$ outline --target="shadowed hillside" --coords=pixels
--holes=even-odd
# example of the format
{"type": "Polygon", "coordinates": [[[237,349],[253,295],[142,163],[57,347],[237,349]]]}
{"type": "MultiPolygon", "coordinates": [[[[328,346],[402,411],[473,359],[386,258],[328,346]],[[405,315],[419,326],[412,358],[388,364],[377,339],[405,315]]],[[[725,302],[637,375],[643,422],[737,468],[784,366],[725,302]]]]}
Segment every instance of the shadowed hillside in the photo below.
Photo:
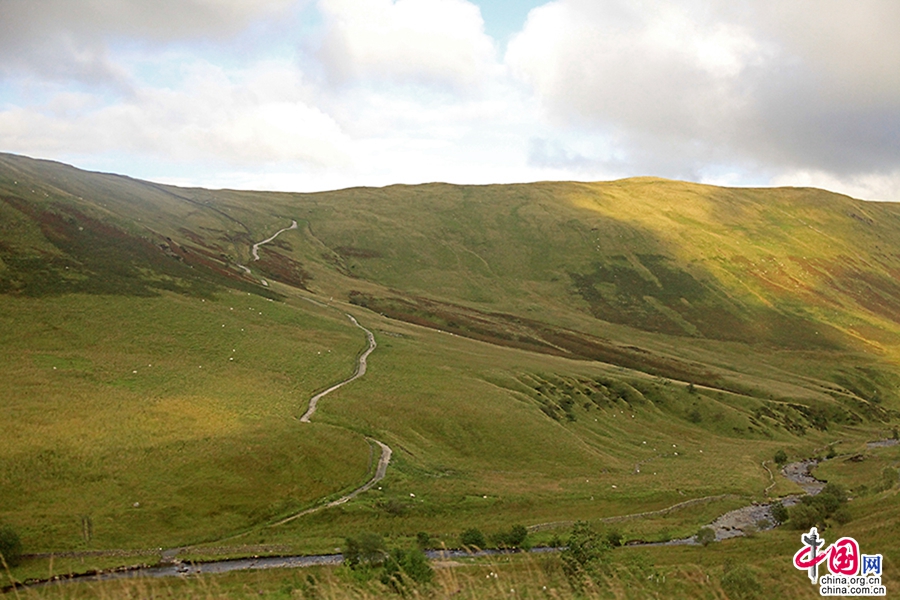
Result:
{"type": "MultiPolygon", "coordinates": [[[[594,184],[570,183],[482,186],[427,185],[353,189],[317,194],[255,193],[174,188],[111,175],[89,173],[55,163],[4,155],[0,161],[0,207],[4,222],[0,245],[0,290],[29,297],[68,292],[147,294],[162,290],[201,295],[220,285],[271,293],[240,266],[250,262],[250,245],[296,219],[301,228],[264,247],[254,269],[268,279],[352,302],[391,317],[495,343],[559,355],[607,361],[681,379],[715,382],[715,370],[688,364],[682,347],[710,349],[709,342],[731,342],[714,348],[767,353],[782,350],[849,353],[896,359],[900,335],[900,206],[887,203],[868,203],[815,189],[730,189],[646,178],[594,184]]],[[[859,378],[851,372],[835,381],[870,399],[853,381],[859,378]]]]}

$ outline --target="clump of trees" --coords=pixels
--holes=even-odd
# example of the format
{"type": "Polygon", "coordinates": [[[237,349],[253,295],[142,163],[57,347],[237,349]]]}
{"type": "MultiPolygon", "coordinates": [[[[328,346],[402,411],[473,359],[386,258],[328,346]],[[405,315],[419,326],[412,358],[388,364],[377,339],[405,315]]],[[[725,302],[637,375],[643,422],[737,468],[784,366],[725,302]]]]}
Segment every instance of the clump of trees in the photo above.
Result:
{"type": "Polygon", "coordinates": [[[826,518],[832,518],[841,524],[849,521],[851,517],[845,506],[847,499],[847,492],[843,487],[835,483],[828,483],[819,494],[812,496],[804,496],[801,502],[787,509],[788,517],[788,524],[794,529],[804,530],[816,525],[824,526],[826,518]]]}
{"type": "Polygon", "coordinates": [[[406,594],[415,584],[424,585],[433,581],[434,572],[421,548],[410,549],[394,548],[388,550],[382,537],[373,533],[363,533],[356,537],[346,537],[343,550],[344,564],[361,578],[367,580],[377,575],[380,582],[397,593],[406,594]]]}
{"type": "Polygon", "coordinates": [[[528,544],[527,540],[528,534],[527,528],[522,525],[516,525],[507,530],[501,531],[487,536],[480,530],[476,528],[470,528],[464,531],[460,536],[460,544],[465,548],[471,550],[478,550],[486,548],[490,545],[501,548],[510,549],[528,549],[528,544]]]}
{"type": "Polygon", "coordinates": [[[491,536],[491,540],[497,547],[512,549],[518,549],[527,548],[527,540],[528,532],[526,527],[522,525],[516,525],[506,531],[502,531],[491,536]]]}

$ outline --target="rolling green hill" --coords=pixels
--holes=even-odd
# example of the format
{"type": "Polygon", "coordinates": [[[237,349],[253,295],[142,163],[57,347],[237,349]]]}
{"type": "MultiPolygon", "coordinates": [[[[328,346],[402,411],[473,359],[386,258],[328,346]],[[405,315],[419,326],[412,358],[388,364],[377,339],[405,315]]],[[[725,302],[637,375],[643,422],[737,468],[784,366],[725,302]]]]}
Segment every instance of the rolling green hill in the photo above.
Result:
{"type": "MultiPolygon", "coordinates": [[[[611,182],[468,186],[436,184],[295,194],[176,188],[5,154],[0,157],[0,403],[0,520],[18,528],[29,553],[96,551],[95,565],[119,564],[120,556],[160,547],[192,546],[197,555],[226,543],[266,552],[332,550],[347,535],[368,529],[401,541],[423,531],[450,544],[470,525],[486,530],[633,514],[705,498],[693,508],[622,525],[626,538],[656,540],[691,534],[723,512],[765,497],[770,477],[764,465],[779,448],[800,459],[830,444],[839,450],[888,436],[900,419],[900,205],[865,202],[815,189],[732,189],[647,178],[611,182]],[[374,469],[368,437],[383,440],[395,451],[384,483],[347,504],[273,527],[280,518],[359,486],[374,469]],[[298,423],[310,396],[351,375],[366,338],[343,315],[354,314],[379,340],[365,377],[325,398],[312,424],[298,423]],[[255,262],[250,247],[296,221],[298,225],[260,248],[255,262]]],[[[894,519],[882,492],[864,501],[894,519]]],[[[37,557],[19,568],[23,576],[48,570],[37,557]]],[[[784,479],[769,494],[798,491],[784,479]]],[[[835,476],[858,488],[854,475],[835,469],[835,476]]]]}

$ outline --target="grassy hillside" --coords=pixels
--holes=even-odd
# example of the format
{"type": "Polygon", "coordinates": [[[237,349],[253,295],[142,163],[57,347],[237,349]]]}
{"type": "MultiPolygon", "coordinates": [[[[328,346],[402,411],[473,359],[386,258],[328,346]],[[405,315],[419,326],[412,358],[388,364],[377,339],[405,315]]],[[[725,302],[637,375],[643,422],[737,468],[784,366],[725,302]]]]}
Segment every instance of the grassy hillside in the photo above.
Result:
{"type": "MultiPolygon", "coordinates": [[[[7,417],[0,424],[0,521],[18,529],[29,553],[100,551],[56,564],[62,570],[116,565],[130,552],[188,545],[187,557],[232,552],[331,552],[348,535],[370,530],[407,544],[421,531],[451,546],[468,526],[492,533],[516,524],[544,525],[536,539],[548,542],[574,520],[599,521],[696,501],[676,511],[621,522],[625,539],[655,541],[692,534],[727,510],[800,489],[786,480],[773,481],[765,464],[781,448],[794,460],[834,446],[841,453],[889,435],[899,422],[900,206],[859,201],[815,189],[737,190],[653,179],[498,186],[398,186],[307,195],[175,188],[0,154],[0,407],[7,417]],[[280,518],[362,484],[374,468],[368,436],[395,450],[385,480],[349,503],[272,527],[280,518]],[[354,314],[379,342],[365,376],[324,399],[310,425],[297,422],[310,396],[351,375],[367,340],[343,314],[354,314]],[[251,261],[251,247],[294,221],[300,226],[259,249],[260,261],[251,261]]],[[[857,488],[864,473],[894,464],[893,448],[865,463],[828,463],[832,477],[857,488]]],[[[47,560],[32,557],[13,573],[20,578],[48,572],[47,560]]],[[[873,492],[866,501],[873,513],[896,522],[888,503],[873,492]]],[[[884,538],[859,513],[859,535],[883,546],[884,538]]],[[[781,547],[797,536],[776,531],[763,543],[781,547]]],[[[702,559],[678,554],[687,573],[702,559]]],[[[748,549],[737,540],[727,547],[739,557],[748,549]]]]}

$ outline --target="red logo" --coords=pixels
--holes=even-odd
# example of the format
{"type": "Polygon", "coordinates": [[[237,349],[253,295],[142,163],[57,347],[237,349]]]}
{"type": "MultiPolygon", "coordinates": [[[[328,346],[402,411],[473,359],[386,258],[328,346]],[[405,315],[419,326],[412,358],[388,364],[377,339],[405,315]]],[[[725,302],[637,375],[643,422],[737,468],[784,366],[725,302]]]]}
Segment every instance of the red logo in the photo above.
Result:
{"type": "Polygon", "coordinates": [[[813,527],[809,533],[801,536],[802,547],[794,556],[793,563],[796,568],[802,570],[808,570],[810,580],[815,584],[818,578],[817,566],[827,559],[829,569],[832,574],[849,575],[855,575],[859,572],[860,561],[859,546],[855,539],[847,537],[843,537],[819,552],[819,547],[824,544],[824,540],[818,536],[817,528],[813,527]]]}

